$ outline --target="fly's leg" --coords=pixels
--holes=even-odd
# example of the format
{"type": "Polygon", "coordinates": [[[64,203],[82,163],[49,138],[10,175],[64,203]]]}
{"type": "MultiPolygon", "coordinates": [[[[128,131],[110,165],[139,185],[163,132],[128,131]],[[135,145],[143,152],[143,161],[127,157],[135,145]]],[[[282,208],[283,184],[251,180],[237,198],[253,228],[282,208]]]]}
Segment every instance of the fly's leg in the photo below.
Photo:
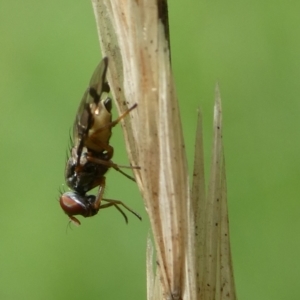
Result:
{"type": "Polygon", "coordinates": [[[101,200],[105,201],[109,203],[103,204],[100,206],[100,210],[101,209],[107,208],[113,206],[122,214],[124,218],[126,223],[128,223],[128,219],[126,215],[123,211],[119,206],[122,206],[137,217],[140,220],[142,220],[141,216],[128,207],[128,206],[121,201],[119,200],[107,199],[103,199],[101,200]]]}
{"type": "Polygon", "coordinates": [[[137,107],[137,103],[136,103],[128,109],[120,116],[115,120],[111,122],[111,127],[114,127],[116,125],[126,116],[134,109],[137,107]]]}
{"type": "Polygon", "coordinates": [[[136,169],[140,169],[140,167],[138,166],[124,166],[118,165],[109,160],[109,161],[104,160],[96,158],[92,156],[88,156],[87,159],[89,161],[98,164],[103,165],[114,168],[114,169],[122,174],[129,179],[135,182],[135,179],[131,176],[122,171],[120,168],[136,169]]]}
{"type": "Polygon", "coordinates": [[[105,177],[103,176],[97,183],[97,185],[99,185],[98,193],[94,202],[90,204],[93,211],[94,212],[90,215],[94,215],[97,214],[97,213],[101,207],[101,203],[105,188],[106,184],[105,177]]]}
{"type": "Polygon", "coordinates": [[[115,120],[111,122],[104,126],[102,127],[104,128],[108,127],[110,128],[115,126],[124,118],[134,109],[137,107],[137,103],[136,103],[133,105],[128,109],[120,116],[115,120]]]}
{"type": "Polygon", "coordinates": [[[119,206],[122,206],[137,217],[138,219],[142,220],[142,219],[139,214],[138,214],[121,201],[117,200],[110,199],[106,199],[102,198],[103,196],[104,191],[105,187],[105,177],[102,177],[101,181],[99,183],[99,187],[100,185],[98,192],[95,202],[91,203],[92,207],[95,211],[93,215],[95,214],[101,209],[107,208],[113,206],[122,214],[125,219],[125,222],[128,223],[128,219],[126,215],[123,211],[119,206]],[[108,203],[105,204],[101,204],[102,200],[108,203]]]}

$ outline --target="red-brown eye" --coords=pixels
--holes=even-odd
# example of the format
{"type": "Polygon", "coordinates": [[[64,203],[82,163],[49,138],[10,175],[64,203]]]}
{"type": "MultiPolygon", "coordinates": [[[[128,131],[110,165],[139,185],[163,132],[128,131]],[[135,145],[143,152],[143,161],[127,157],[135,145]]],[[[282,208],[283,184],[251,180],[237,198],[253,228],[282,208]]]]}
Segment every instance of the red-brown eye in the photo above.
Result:
{"type": "Polygon", "coordinates": [[[80,196],[78,193],[72,192],[67,192],[63,194],[62,194],[59,201],[61,206],[64,211],[68,216],[81,215],[85,217],[88,213],[88,205],[86,202],[85,197],[80,196]]]}

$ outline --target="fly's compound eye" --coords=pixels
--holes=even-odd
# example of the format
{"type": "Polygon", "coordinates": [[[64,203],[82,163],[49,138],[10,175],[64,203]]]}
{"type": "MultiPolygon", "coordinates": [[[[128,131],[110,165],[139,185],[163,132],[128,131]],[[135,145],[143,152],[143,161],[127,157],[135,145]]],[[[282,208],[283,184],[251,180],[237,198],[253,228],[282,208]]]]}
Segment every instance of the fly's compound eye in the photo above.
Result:
{"type": "Polygon", "coordinates": [[[98,213],[99,208],[95,207],[96,197],[97,196],[91,195],[83,196],[75,192],[67,192],[63,194],[62,194],[60,198],[60,205],[64,212],[68,215],[72,222],[76,225],[80,225],[80,224],[79,220],[74,217],[76,215],[80,215],[84,217],[87,217],[92,216],[98,213]]]}
{"type": "Polygon", "coordinates": [[[106,98],[103,102],[103,104],[107,111],[110,113],[112,109],[112,102],[111,98],[107,97],[109,98],[106,98]]]}
{"type": "Polygon", "coordinates": [[[83,197],[76,193],[72,192],[67,192],[63,194],[62,194],[59,200],[60,201],[60,205],[61,207],[68,216],[71,217],[75,215],[80,215],[84,216],[84,217],[88,215],[89,207],[88,208],[89,204],[86,201],[85,197],[83,197]]]}

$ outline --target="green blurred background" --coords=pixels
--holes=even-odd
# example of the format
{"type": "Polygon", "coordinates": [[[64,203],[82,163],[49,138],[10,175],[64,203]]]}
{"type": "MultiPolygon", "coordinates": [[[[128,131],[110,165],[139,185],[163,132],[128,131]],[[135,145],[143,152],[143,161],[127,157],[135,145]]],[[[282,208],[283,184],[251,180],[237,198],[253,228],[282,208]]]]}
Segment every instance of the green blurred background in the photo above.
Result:
{"type": "MultiPolygon", "coordinates": [[[[130,214],[128,226],[115,209],[102,211],[94,218],[82,219],[82,227],[67,230],[68,219],[62,212],[57,201],[58,191],[64,181],[64,164],[70,129],[79,102],[94,68],[101,57],[91,3],[87,1],[2,1],[0,3],[0,21],[1,153],[0,157],[1,173],[0,181],[1,195],[0,236],[0,299],[146,299],[145,258],[146,238],[149,231],[149,225],[137,187],[122,176],[112,171],[107,176],[107,197],[124,200],[130,207],[141,213],[144,220],[140,222],[130,214]]],[[[200,106],[203,112],[206,161],[208,171],[211,143],[214,85],[219,80],[222,95],[224,116],[224,139],[227,171],[232,249],[238,298],[242,300],[263,300],[300,299],[299,283],[300,273],[300,204],[299,182],[300,176],[299,153],[300,106],[299,102],[300,54],[300,1],[189,1],[170,1],[169,7],[173,66],[182,115],[189,165],[192,166],[194,137],[196,122],[196,109],[200,106]]],[[[115,162],[127,164],[121,129],[116,128],[111,142],[115,147],[115,162]]]]}

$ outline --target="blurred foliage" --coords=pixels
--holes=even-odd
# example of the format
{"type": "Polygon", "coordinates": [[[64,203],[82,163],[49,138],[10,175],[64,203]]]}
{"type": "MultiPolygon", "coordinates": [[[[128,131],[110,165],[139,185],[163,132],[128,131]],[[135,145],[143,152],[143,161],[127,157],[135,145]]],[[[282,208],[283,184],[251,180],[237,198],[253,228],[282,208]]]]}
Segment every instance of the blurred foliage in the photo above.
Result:
{"type": "MultiPolygon", "coordinates": [[[[2,193],[0,228],[0,299],[142,299],[146,299],[145,266],[146,238],[149,226],[141,198],[135,185],[116,172],[110,171],[107,177],[106,197],[122,200],[142,214],[144,221],[140,222],[131,216],[127,226],[122,217],[114,208],[101,211],[95,218],[83,219],[81,228],[69,228],[67,218],[60,209],[57,200],[64,178],[64,167],[70,129],[79,102],[94,68],[101,58],[92,9],[90,2],[59,1],[43,2],[34,0],[20,1],[0,1],[0,26],[1,48],[0,57],[1,117],[0,121],[1,149],[0,163],[1,169],[0,185],[2,193]]],[[[200,105],[204,118],[204,131],[207,171],[209,164],[211,142],[214,88],[217,79],[220,84],[224,115],[224,136],[233,258],[238,299],[246,300],[263,300],[300,299],[300,294],[297,283],[300,274],[300,263],[297,255],[300,251],[299,233],[299,183],[300,173],[299,162],[300,144],[298,136],[300,107],[299,96],[300,61],[299,18],[300,2],[294,1],[189,1],[171,1],[169,5],[173,68],[180,104],[190,166],[192,166],[194,135],[196,124],[196,110],[200,105]]],[[[127,164],[121,129],[115,128],[112,143],[115,148],[114,162],[127,164]]]]}

